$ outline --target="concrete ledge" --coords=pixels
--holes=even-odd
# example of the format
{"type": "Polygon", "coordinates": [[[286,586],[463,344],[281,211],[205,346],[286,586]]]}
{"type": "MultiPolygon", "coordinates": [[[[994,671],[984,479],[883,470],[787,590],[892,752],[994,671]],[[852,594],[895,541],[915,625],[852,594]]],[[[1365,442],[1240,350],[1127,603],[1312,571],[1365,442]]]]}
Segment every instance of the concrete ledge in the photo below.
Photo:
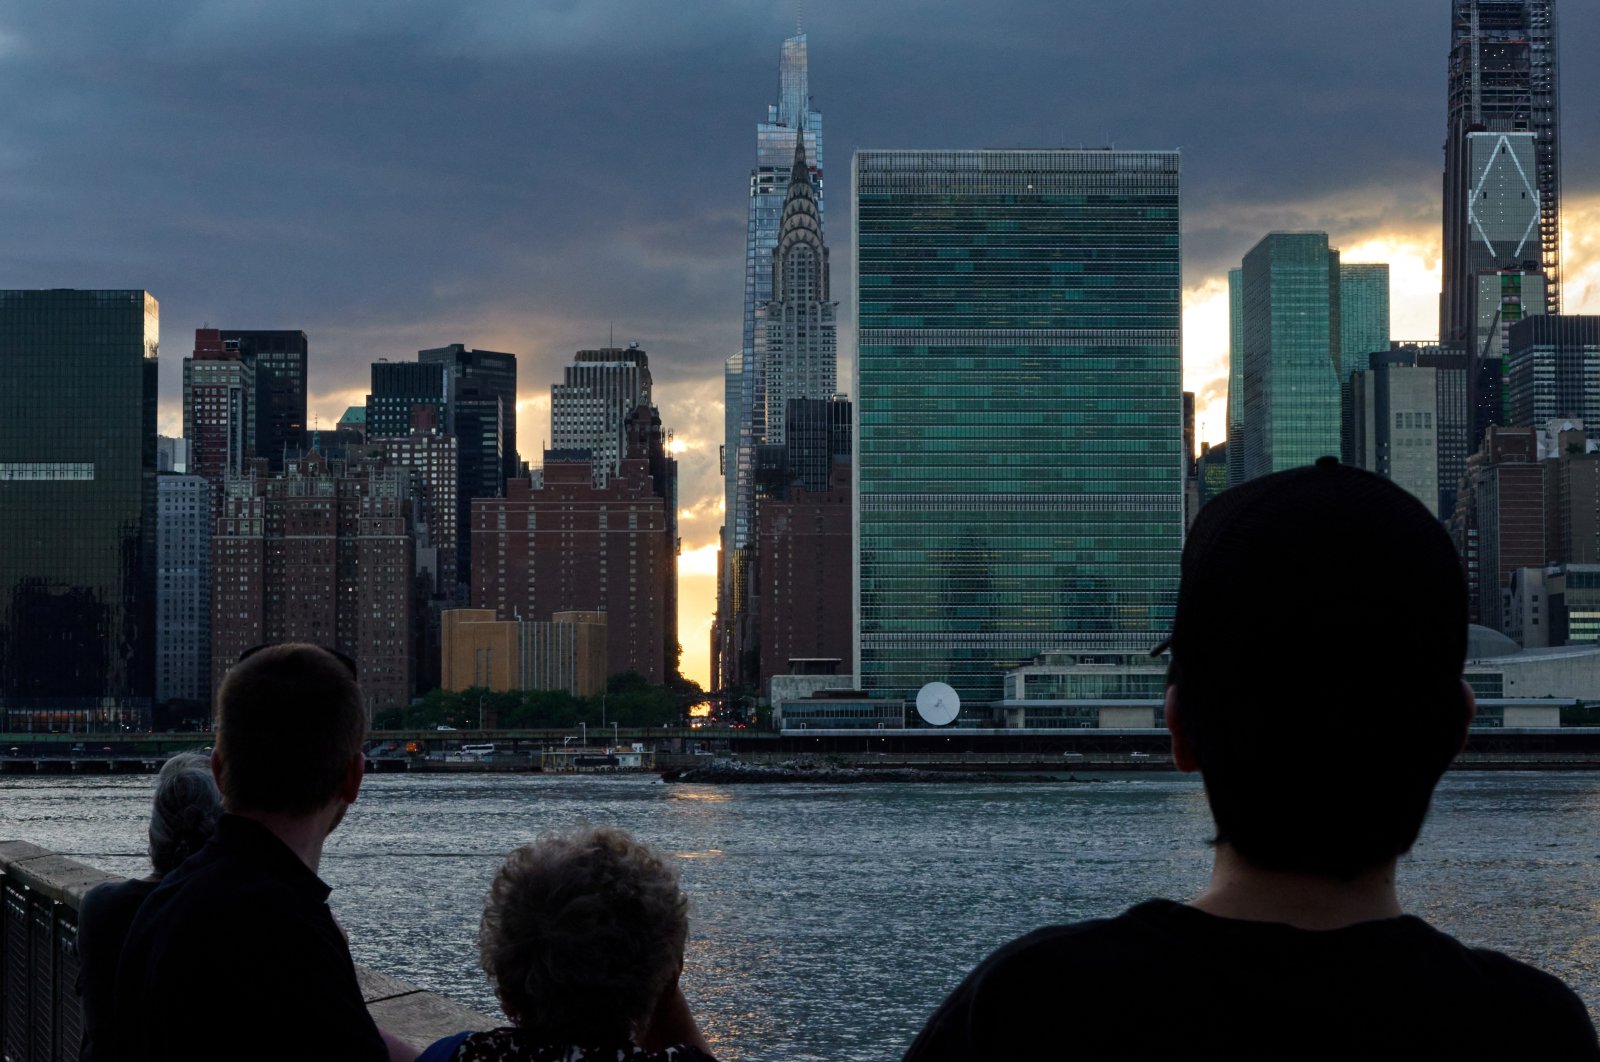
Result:
{"type": "Polygon", "coordinates": [[[369,1003],[368,1010],[379,1027],[422,1049],[440,1038],[467,1030],[480,1031],[496,1027],[496,1021],[440,996],[415,989],[412,993],[369,1003]]]}
{"type": "Polygon", "coordinates": [[[75,911],[87,891],[104,882],[123,879],[60,855],[46,854],[14,862],[6,868],[6,873],[20,883],[56,902],[67,904],[75,911]]]}

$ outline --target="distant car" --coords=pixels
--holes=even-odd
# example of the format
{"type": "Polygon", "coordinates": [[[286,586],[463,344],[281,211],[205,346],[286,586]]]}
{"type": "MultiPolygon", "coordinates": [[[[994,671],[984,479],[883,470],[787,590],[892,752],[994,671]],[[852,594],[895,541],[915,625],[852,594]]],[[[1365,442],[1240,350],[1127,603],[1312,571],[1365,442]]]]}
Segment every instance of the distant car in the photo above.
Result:
{"type": "Polygon", "coordinates": [[[439,725],[434,728],[438,731],[455,731],[456,727],[445,725],[439,725]]]}

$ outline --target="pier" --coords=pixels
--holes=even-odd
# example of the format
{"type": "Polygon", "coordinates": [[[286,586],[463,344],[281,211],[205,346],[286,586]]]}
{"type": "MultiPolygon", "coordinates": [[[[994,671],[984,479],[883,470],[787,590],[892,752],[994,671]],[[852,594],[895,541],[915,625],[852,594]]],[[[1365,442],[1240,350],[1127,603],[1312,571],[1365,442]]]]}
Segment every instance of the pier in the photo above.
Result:
{"type": "MultiPolygon", "coordinates": [[[[0,1056],[8,1062],[78,1062],[83,1028],[81,1005],[75,990],[77,975],[77,913],[84,894],[100,883],[122,879],[25,841],[0,841],[0,1016],[0,1056]]],[[[420,1048],[439,1038],[467,1029],[489,1029],[498,1021],[385,974],[357,966],[357,974],[368,1009],[379,1026],[420,1048]]]]}

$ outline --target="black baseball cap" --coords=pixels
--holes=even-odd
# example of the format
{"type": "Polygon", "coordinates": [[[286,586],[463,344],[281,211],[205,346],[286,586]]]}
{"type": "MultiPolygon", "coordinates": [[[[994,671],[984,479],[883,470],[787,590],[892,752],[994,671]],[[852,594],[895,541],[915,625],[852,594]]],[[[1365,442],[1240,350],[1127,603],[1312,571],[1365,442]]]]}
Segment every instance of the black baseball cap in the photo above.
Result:
{"type": "Polygon", "coordinates": [[[1216,666],[1240,671],[1227,682],[1262,680],[1292,671],[1301,682],[1308,666],[1323,665],[1323,679],[1344,685],[1361,677],[1332,669],[1363,669],[1387,663],[1460,674],[1465,659],[1468,618],[1465,575],[1446,530],[1420,501],[1387,479],[1325,456],[1312,465],[1260,477],[1225,491],[1199,513],[1183,550],[1178,600],[1172,635],[1152,651],[1152,656],[1170,650],[1185,679],[1216,666]]]}

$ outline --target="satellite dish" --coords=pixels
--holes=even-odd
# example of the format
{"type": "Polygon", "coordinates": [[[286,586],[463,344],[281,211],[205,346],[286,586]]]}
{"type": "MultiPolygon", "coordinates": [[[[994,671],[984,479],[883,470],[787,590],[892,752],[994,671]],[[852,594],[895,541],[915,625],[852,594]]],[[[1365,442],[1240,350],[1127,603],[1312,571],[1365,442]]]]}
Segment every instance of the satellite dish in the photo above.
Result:
{"type": "Polygon", "coordinates": [[[930,682],[922,687],[917,694],[916,704],[918,713],[922,720],[933,726],[944,726],[955,720],[960,711],[960,698],[956,691],[945,682],[930,682]]]}

